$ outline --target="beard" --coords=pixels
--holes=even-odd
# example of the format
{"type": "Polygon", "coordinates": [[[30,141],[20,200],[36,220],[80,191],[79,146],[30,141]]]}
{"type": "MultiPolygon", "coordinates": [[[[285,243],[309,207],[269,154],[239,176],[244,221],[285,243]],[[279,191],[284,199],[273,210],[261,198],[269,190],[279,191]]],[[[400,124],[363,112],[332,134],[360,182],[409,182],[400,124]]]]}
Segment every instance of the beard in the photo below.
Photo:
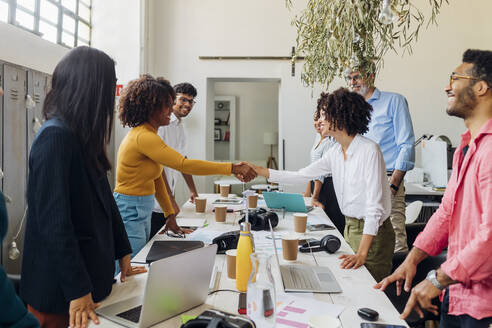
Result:
{"type": "Polygon", "coordinates": [[[175,106],[173,109],[173,113],[174,113],[176,117],[180,118],[184,118],[185,117],[189,114],[191,110],[188,110],[185,106],[181,106],[177,107],[175,106]]]}
{"type": "Polygon", "coordinates": [[[453,116],[458,117],[464,119],[471,113],[477,104],[477,100],[475,94],[473,93],[472,86],[468,86],[462,91],[456,94],[455,95],[455,101],[454,105],[448,106],[446,109],[446,111],[449,116],[453,116]]]}
{"type": "Polygon", "coordinates": [[[350,91],[354,92],[360,95],[365,98],[365,97],[369,91],[369,87],[368,86],[363,84],[359,86],[358,90],[356,90],[352,87],[350,87],[350,91]]]}

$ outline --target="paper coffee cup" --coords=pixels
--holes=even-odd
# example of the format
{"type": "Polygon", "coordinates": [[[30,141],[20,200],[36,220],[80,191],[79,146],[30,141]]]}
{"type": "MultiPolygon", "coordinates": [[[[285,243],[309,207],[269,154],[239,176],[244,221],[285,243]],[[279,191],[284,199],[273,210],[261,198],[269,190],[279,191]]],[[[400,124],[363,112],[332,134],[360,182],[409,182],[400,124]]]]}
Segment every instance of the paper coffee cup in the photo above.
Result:
{"type": "Polygon", "coordinates": [[[298,233],[305,233],[306,229],[307,221],[307,217],[308,217],[306,213],[294,213],[294,231],[298,233]]]}
{"type": "Polygon", "coordinates": [[[255,194],[248,196],[248,208],[252,209],[256,209],[257,208],[258,194],[255,193],[255,194]]]}
{"type": "Polygon", "coordinates": [[[298,250],[298,245],[299,245],[297,237],[292,235],[287,235],[282,237],[282,244],[283,256],[284,260],[289,261],[295,261],[297,260],[298,250]]]}
{"type": "Polygon", "coordinates": [[[223,223],[226,221],[227,207],[226,205],[218,205],[214,207],[215,213],[215,218],[216,222],[223,223]]]}
{"type": "Polygon", "coordinates": [[[220,193],[221,197],[228,197],[228,196],[230,192],[230,184],[221,184],[220,187],[220,193]]]}
{"type": "Polygon", "coordinates": [[[206,205],[207,199],[205,198],[195,198],[196,213],[197,212],[202,213],[204,213],[206,209],[206,205]]]}
{"type": "Polygon", "coordinates": [[[236,260],[237,250],[235,249],[231,249],[226,251],[227,272],[227,276],[231,279],[235,279],[236,277],[236,260]]]}

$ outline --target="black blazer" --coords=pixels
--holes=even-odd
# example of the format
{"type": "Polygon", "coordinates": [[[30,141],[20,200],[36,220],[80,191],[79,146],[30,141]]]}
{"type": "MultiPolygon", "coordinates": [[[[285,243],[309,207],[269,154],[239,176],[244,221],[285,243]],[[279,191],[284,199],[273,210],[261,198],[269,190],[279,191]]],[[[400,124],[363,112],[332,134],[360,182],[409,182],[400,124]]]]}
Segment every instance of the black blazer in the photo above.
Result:
{"type": "Polygon", "coordinates": [[[69,301],[84,296],[90,292],[97,303],[111,293],[116,260],[132,252],[122,220],[115,202],[106,176],[97,177],[95,170],[87,167],[84,160],[81,145],[72,131],[59,118],[46,121],[33,143],[29,158],[29,173],[27,191],[28,211],[23,255],[20,292],[21,296],[24,301],[39,311],[53,313],[68,313],[69,301]]]}

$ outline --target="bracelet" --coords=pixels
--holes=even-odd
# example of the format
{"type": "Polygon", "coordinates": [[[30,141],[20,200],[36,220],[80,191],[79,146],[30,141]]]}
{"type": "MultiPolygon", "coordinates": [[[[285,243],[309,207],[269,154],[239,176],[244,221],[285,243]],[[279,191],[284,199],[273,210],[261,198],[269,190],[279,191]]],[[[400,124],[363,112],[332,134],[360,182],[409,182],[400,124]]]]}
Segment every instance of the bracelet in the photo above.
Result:
{"type": "Polygon", "coordinates": [[[399,187],[391,183],[390,184],[390,188],[391,188],[396,191],[398,191],[399,187]]]}

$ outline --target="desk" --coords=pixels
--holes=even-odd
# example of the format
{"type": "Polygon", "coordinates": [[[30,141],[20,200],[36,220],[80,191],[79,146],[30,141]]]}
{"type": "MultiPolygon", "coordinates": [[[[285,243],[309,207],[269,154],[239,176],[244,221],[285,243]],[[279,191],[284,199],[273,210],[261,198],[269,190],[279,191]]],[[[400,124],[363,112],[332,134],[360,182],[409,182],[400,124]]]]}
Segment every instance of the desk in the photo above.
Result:
{"type": "Polygon", "coordinates": [[[406,195],[411,195],[432,196],[442,196],[444,193],[444,191],[437,190],[433,190],[433,188],[429,186],[423,186],[422,184],[412,183],[405,183],[405,191],[406,195]]]}
{"type": "Polygon", "coordinates": [[[422,184],[412,183],[405,183],[405,200],[407,204],[415,201],[419,200],[423,202],[423,206],[421,211],[416,221],[417,222],[427,222],[432,215],[437,209],[441,202],[444,191],[438,190],[433,190],[433,188],[429,186],[423,186],[422,184]]]}
{"type": "MultiPolygon", "coordinates": [[[[303,294],[321,301],[342,305],[346,307],[339,317],[344,328],[359,328],[362,321],[356,312],[359,307],[369,307],[379,312],[380,316],[378,322],[396,324],[407,326],[405,322],[399,318],[399,314],[384,293],[371,287],[376,283],[365,267],[354,270],[344,270],[340,268],[340,261],[337,257],[342,253],[353,253],[350,247],[343,239],[336,229],[329,232],[338,236],[342,241],[341,249],[336,254],[320,253],[313,253],[319,265],[330,267],[343,291],[338,294],[303,294]]],[[[178,218],[201,218],[205,217],[209,225],[202,229],[208,229],[228,231],[238,229],[239,213],[228,213],[226,223],[221,225],[215,221],[211,203],[220,196],[216,194],[199,194],[207,198],[207,211],[203,213],[195,213],[194,205],[188,202],[182,207],[178,218]]],[[[147,274],[143,274],[129,277],[125,283],[118,282],[113,285],[113,289],[109,297],[102,302],[101,306],[108,305],[143,293],[147,274]]],[[[213,308],[232,313],[237,313],[238,294],[229,292],[218,292],[208,297],[204,304],[185,313],[191,315],[198,315],[208,308],[213,308]]],[[[235,289],[235,280],[227,279],[225,255],[216,255],[215,265],[218,269],[217,280],[218,289],[235,289]]],[[[133,261],[144,262],[153,240],[170,239],[165,235],[156,235],[135,257],[133,261]]],[[[293,229],[293,220],[292,213],[287,213],[286,218],[280,219],[279,226],[274,230],[279,231],[293,229]]],[[[181,317],[179,315],[154,326],[155,327],[180,327],[181,317]]],[[[280,272],[275,264],[272,271],[278,295],[284,294],[281,284],[280,272]]],[[[310,254],[299,253],[298,262],[307,264],[315,265],[314,260],[310,254]]],[[[309,213],[309,217],[316,216],[332,224],[322,209],[316,208],[309,213]]],[[[119,325],[100,317],[100,326],[92,325],[92,327],[120,327],[119,325]]],[[[326,231],[320,232],[310,232],[309,236],[320,238],[325,235],[326,231]]]]}

